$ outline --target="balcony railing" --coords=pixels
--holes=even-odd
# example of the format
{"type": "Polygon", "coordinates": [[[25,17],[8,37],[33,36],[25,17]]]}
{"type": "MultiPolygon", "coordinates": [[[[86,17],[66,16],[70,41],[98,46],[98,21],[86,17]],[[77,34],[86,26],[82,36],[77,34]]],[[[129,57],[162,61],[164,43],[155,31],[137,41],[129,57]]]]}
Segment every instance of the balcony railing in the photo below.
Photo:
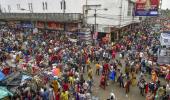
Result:
{"type": "Polygon", "coordinates": [[[11,20],[25,20],[38,21],[36,20],[41,21],[50,21],[65,22],[70,22],[81,21],[82,17],[82,14],[78,13],[64,13],[66,14],[60,13],[0,13],[0,19],[11,20]]]}

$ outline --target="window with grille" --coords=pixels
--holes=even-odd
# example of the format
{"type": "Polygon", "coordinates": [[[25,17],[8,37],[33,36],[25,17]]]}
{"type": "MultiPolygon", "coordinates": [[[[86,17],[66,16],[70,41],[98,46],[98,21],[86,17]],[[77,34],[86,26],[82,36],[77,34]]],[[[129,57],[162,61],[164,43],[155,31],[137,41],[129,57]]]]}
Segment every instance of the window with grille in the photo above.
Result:
{"type": "Polygon", "coordinates": [[[21,9],[20,4],[17,4],[17,9],[20,10],[21,9]]]}
{"type": "Polygon", "coordinates": [[[32,3],[28,3],[29,9],[31,11],[33,11],[33,8],[32,3]]]}
{"type": "Polygon", "coordinates": [[[12,6],[8,5],[8,11],[11,12],[11,7],[12,6]]]}
{"type": "Polygon", "coordinates": [[[48,9],[48,5],[47,2],[42,2],[43,10],[47,10],[48,9]]]}
{"type": "Polygon", "coordinates": [[[133,10],[133,3],[129,1],[128,2],[128,9],[127,16],[132,16],[133,10]]]}

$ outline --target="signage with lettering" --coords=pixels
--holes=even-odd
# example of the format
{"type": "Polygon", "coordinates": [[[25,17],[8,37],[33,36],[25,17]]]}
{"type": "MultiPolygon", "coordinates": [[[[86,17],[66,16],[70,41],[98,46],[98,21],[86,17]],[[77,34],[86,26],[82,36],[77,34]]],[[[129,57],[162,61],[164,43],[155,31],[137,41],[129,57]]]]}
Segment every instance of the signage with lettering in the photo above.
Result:
{"type": "Polygon", "coordinates": [[[48,29],[59,30],[64,30],[64,25],[62,23],[52,22],[48,22],[48,29]]]}
{"type": "Polygon", "coordinates": [[[159,2],[159,0],[136,0],[135,7],[135,16],[158,16],[159,2]]]}
{"type": "Polygon", "coordinates": [[[38,28],[45,28],[45,23],[41,21],[37,21],[36,26],[38,28]]]}

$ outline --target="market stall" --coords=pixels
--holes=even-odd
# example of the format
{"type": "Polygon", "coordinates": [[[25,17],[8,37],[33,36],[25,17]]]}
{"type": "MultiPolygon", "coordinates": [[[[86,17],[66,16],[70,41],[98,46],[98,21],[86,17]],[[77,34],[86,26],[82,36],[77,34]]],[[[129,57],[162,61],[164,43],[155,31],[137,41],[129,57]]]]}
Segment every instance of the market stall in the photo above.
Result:
{"type": "Polygon", "coordinates": [[[170,33],[166,32],[167,33],[161,33],[160,38],[160,40],[161,48],[159,48],[158,53],[158,63],[161,64],[170,64],[170,33]]]}
{"type": "Polygon", "coordinates": [[[170,33],[161,33],[160,38],[160,42],[162,46],[170,46],[170,33]]]}

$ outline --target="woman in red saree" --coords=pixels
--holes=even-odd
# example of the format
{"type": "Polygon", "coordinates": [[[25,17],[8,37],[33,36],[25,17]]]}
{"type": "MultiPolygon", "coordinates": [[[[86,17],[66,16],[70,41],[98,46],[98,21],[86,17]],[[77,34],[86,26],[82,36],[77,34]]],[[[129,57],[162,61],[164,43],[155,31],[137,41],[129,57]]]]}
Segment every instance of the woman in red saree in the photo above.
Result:
{"type": "Polygon", "coordinates": [[[104,90],[106,86],[106,76],[104,74],[101,76],[100,83],[100,88],[101,86],[104,90]]]}

